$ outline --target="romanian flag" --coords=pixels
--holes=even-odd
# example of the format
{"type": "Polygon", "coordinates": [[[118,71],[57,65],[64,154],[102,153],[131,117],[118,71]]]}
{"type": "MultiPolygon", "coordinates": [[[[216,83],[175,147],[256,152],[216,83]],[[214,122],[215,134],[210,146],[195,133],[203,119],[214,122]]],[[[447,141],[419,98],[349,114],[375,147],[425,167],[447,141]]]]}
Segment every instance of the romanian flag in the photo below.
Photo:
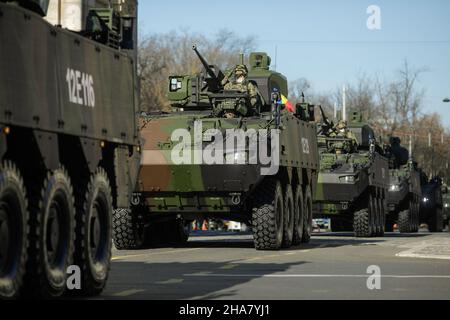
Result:
{"type": "Polygon", "coordinates": [[[281,97],[281,103],[283,106],[284,104],[286,108],[289,112],[294,113],[294,107],[292,103],[282,94],[281,97]]]}

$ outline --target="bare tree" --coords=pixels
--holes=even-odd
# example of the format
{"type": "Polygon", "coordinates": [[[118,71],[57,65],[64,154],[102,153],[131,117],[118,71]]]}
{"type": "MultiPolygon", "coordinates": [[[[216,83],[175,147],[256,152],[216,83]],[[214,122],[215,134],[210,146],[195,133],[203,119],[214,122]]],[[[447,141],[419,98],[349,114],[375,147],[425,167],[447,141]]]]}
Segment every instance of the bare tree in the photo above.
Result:
{"type": "Polygon", "coordinates": [[[254,50],[256,41],[255,37],[240,37],[231,31],[221,30],[214,38],[210,39],[200,34],[192,34],[187,31],[177,32],[171,32],[167,34],[153,34],[147,35],[141,43],[139,52],[138,67],[141,90],[141,99],[140,104],[141,110],[147,111],[164,110],[169,111],[170,107],[167,97],[168,78],[172,74],[184,75],[197,73],[201,71],[201,65],[194,53],[192,51],[192,46],[197,45],[202,52],[206,59],[224,69],[230,67],[239,63],[239,53],[247,54],[254,50]]]}

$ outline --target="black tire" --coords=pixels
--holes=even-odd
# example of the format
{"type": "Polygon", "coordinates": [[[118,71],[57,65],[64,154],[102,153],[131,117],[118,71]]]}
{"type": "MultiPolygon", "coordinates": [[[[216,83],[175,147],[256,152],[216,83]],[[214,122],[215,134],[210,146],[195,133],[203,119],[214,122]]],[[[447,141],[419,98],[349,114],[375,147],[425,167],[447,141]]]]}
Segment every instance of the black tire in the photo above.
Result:
{"type": "Polygon", "coordinates": [[[77,216],[75,264],[81,268],[82,274],[81,290],[80,294],[84,296],[95,296],[100,294],[105,288],[109,273],[111,261],[112,235],[112,223],[113,207],[110,183],[106,173],[103,169],[98,169],[92,176],[87,188],[82,207],[78,208],[77,216]]]}
{"type": "Polygon", "coordinates": [[[284,199],[284,218],[283,237],[282,248],[289,248],[293,245],[294,223],[294,198],[291,184],[287,184],[285,188],[284,199]]]}
{"type": "Polygon", "coordinates": [[[263,187],[259,189],[257,204],[257,206],[253,211],[252,218],[253,232],[255,248],[258,250],[278,250],[282,247],[284,218],[284,203],[282,189],[280,182],[275,180],[268,180],[263,187]]]}
{"type": "Polygon", "coordinates": [[[398,222],[398,226],[400,233],[407,234],[405,233],[410,233],[411,231],[412,224],[411,223],[412,220],[411,215],[411,211],[409,210],[404,210],[399,213],[398,222]]]}
{"type": "Polygon", "coordinates": [[[364,209],[354,213],[354,229],[355,237],[362,238],[367,238],[372,236],[372,230],[371,232],[370,222],[369,211],[368,209],[364,209]]]}
{"type": "Polygon", "coordinates": [[[19,297],[26,269],[28,238],[28,220],[29,218],[27,198],[23,180],[18,170],[14,164],[6,160],[4,164],[0,164],[0,299],[15,299],[19,297]]]}
{"type": "Polygon", "coordinates": [[[29,259],[24,289],[26,295],[46,299],[60,298],[66,290],[67,274],[68,267],[72,265],[75,242],[75,203],[70,178],[64,169],[59,169],[47,175],[40,193],[32,194],[30,204],[30,234],[29,259]]]}
{"type": "Polygon", "coordinates": [[[305,208],[304,210],[305,216],[303,232],[302,243],[309,243],[311,239],[313,230],[313,211],[312,194],[310,186],[309,185],[305,188],[304,197],[304,204],[305,208]]]}
{"type": "Polygon", "coordinates": [[[129,209],[118,209],[114,211],[113,220],[113,234],[114,244],[117,250],[136,250],[143,249],[144,243],[145,245],[146,230],[145,226],[137,222],[133,210],[129,209]]]}
{"type": "Polygon", "coordinates": [[[294,224],[293,241],[293,245],[300,245],[302,242],[304,225],[305,217],[305,210],[303,196],[303,191],[301,186],[298,184],[295,190],[294,207],[294,224]]]}

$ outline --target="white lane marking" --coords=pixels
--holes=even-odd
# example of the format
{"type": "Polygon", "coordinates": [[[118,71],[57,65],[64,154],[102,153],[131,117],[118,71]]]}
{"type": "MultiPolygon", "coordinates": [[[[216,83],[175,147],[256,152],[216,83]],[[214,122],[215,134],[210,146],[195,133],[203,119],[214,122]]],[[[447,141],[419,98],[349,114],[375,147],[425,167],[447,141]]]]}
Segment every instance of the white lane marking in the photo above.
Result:
{"type": "Polygon", "coordinates": [[[155,282],[156,284],[165,285],[179,284],[184,282],[184,280],[182,279],[172,279],[165,281],[161,281],[155,282]]]}
{"type": "MultiPolygon", "coordinates": [[[[184,277],[200,277],[209,278],[207,277],[216,278],[234,278],[232,277],[239,278],[367,278],[371,275],[348,275],[328,274],[330,275],[322,274],[323,275],[317,274],[278,274],[280,275],[274,274],[269,275],[265,274],[185,274],[184,277]]],[[[450,275],[382,275],[381,278],[392,279],[450,279],[450,275]]]]}
{"type": "Polygon", "coordinates": [[[128,297],[136,294],[139,293],[145,292],[145,290],[135,289],[130,289],[132,290],[127,290],[117,293],[116,293],[111,296],[118,297],[128,297]]]}
{"type": "Polygon", "coordinates": [[[201,250],[201,248],[194,248],[192,249],[180,250],[176,250],[160,252],[145,253],[134,255],[129,255],[113,257],[112,260],[113,261],[122,260],[131,258],[142,257],[160,255],[164,255],[173,254],[184,253],[188,252],[197,251],[201,250]]]}

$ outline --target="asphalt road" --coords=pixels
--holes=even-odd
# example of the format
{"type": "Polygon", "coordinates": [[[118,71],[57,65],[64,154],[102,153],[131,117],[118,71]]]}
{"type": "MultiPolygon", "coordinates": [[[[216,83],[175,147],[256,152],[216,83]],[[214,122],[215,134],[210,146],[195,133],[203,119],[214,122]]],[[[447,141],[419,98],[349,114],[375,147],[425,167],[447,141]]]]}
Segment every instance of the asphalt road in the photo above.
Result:
{"type": "Polygon", "coordinates": [[[141,251],[114,251],[113,262],[108,286],[101,299],[195,299],[255,299],[259,300],[298,299],[450,299],[450,233],[434,234],[427,233],[412,235],[388,234],[385,238],[363,239],[355,239],[349,234],[322,234],[314,236],[310,244],[278,252],[259,252],[252,248],[252,235],[229,235],[211,233],[206,235],[194,235],[186,246],[181,248],[163,248],[141,251]],[[378,266],[382,277],[369,278],[368,270],[369,266],[378,266]],[[375,287],[374,291],[368,289],[368,283],[375,287]]]}

